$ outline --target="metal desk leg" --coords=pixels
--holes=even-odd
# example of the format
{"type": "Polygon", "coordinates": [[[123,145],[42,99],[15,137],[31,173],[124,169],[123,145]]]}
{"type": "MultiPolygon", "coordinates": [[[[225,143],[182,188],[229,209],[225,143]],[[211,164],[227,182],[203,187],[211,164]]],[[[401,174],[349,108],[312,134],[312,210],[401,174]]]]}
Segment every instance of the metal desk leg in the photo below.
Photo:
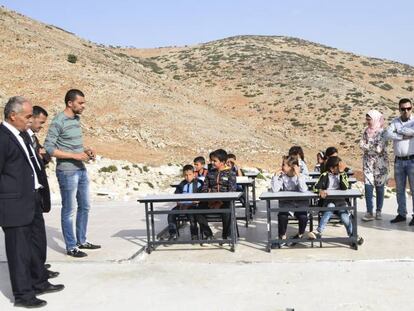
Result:
{"type": "Polygon", "coordinates": [[[352,237],[353,237],[355,242],[354,243],[354,249],[357,250],[358,250],[358,242],[357,244],[358,238],[357,221],[357,198],[354,198],[353,201],[353,217],[352,221],[353,227],[353,232],[352,237]]]}
{"type": "Polygon", "coordinates": [[[268,240],[267,244],[266,251],[270,253],[271,251],[271,242],[272,238],[271,227],[271,215],[270,206],[271,208],[270,200],[266,200],[267,218],[267,224],[268,240]]]}
{"type": "Polygon", "coordinates": [[[253,207],[253,213],[255,216],[256,212],[256,190],[255,183],[255,179],[254,177],[252,187],[252,191],[253,207]]]}
{"type": "Polygon", "coordinates": [[[247,185],[244,185],[243,188],[245,196],[245,212],[246,222],[245,226],[247,229],[250,219],[250,203],[249,194],[249,190],[247,185]]]}
{"type": "MultiPolygon", "coordinates": [[[[155,231],[154,218],[154,214],[152,212],[154,211],[153,207],[153,203],[151,201],[150,205],[151,217],[151,221],[152,237],[152,241],[156,242],[155,241],[155,231]]],[[[152,245],[152,249],[155,249],[154,245],[152,245]]]]}
{"type": "Polygon", "coordinates": [[[231,200],[233,201],[230,201],[231,218],[231,251],[234,252],[235,252],[236,241],[237,233],[236,223],[237,221],[235,213],[235,201],[231,200]]]}
{"type": "Polygon", "coordinates": [[[146,251],[149,255],[151,252],[151,241],[150,230],[150,226],[148,210],[148,203],[145,203],[145,213],[146,221],[147,239],[147,247],[146,251]]]}

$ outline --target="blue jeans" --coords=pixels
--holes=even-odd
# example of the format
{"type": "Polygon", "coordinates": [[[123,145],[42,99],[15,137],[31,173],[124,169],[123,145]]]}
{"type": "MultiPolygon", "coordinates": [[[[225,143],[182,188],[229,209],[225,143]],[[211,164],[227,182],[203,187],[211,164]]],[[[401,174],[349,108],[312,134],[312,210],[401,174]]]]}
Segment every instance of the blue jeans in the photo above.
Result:
{"type": "Polygon", "coordinates": [[[67,251],[73,250],[77,245],[86,243],[86,235],[90,205],[89,198],[89,182],[86,169],[76,170],[66,171],[56,170],[56,173],[60,189],[62,201],[61,220],[62,229],[67,251]],[[76,237],[74,231],[73,218],[76,211],[76,237]]]}
{"type": "MultiPolygon", "coordinates": [[[[398,208],[398,214],[406,218],[407,213],[406,202],[406,188],[407,176],[409,181],[410,189],[411,193],[414,194],[414,160],[400,160],[396,159],[394,169],[394,175],[396,183],[397,198],[398,208]]],[[[412,195],[413,207],[413,215],[414,213],[414,198],[412,195]]]]}
{"type": "MultiPolygon", "coordinates": [[[[345,227],[347,232],[348,236],[351,236],[353,231],[352,221],[351,221],[349,212],[346,210],[339,210],[341,211],[337,211],[341,220],[345,227]]],[[[334,210],[329,210],[324,212],[323,213],[323,214],[319,224],[317,228],[317,231],[322,234],[324,230],[330,219],[334,213],[334,210]]],[[[340,200],[335,201],[332,202],[338,206],[338,207],[342,204],[346,204],[344,200],[338,201],[340,200]]]]}
{"type": "MultiPolygon", "coordinates": [[[[365,184],[365,197],[367,212],[372,214],[373,212],[373,198],[374,186],[370,184],[365,184]]],[[[376,193],[376,210],[377,212],[381,212],[383,206],[384,196],[384,191],[385,185],[380,185],[382,186],[377,186],[375,187],[376,193]]]]}

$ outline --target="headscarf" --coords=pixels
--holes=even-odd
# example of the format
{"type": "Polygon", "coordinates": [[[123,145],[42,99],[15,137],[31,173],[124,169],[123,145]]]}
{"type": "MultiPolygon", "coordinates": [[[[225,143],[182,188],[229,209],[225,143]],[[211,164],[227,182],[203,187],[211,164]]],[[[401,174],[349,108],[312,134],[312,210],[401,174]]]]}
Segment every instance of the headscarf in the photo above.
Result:
{"type": "Polygon", "coordinates": [[[376,135],[376,133],[382,129],[383,129],[384,123],[384,118],[382,114],[379,111],[375,110],[369,110],[367,114],[372,120],[372,126],[368,126],[366,129],[367,136],[371,138],[376,135]]]}

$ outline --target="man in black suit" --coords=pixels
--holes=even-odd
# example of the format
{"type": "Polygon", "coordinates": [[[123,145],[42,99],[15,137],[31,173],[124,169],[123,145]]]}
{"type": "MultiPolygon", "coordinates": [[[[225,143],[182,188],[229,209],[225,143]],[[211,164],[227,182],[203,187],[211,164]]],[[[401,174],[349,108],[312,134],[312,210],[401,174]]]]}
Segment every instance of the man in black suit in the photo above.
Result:
{"type": "Polygon", "coordinates": [[[42,261],[42,235],[38,233],[45,228],[42,213],[42,198],[39,190],[43,188],[40,170],[40,165],[28,140],[26,132],[32,121],[32,104],[23,97],[17,96],[9,99],[4,109],[4,120],[0,127],[0,225],[4,231],[6,252],[12,289],[15,300],[15,306],[32,308],[46,305],[46,301],[38,299],[36,295],[63,290],[64,285],[53,285],[48,282],[47,272],[42,261]]]}
{"type": "Polygon", "coordinates": [[[33,116],[32,123],[28,132],[30,137],[33,142],[33,146],[35,150],[41,158],[44,164],[46,165],[51,161],[51,157],[40,143],[38,139],[37,134],[42,130],[44,125],[47,121],[48,115],[47,111],[43,108],[39,106],[33,106],[33,116]]]}
{"type": "MultiPolygon", "coordinates": [[[[42,198],[42,207],[43,213],[49,213],[51,206],[50,191],[45,166],[49,163],[51,158],[40,143],[36,135],[36,134],[40,132],[47,120],[48,114],[46,110],[39,106],[33,106],[33,116],[31,125],[27,132],[30,138],[30,142],[34,150],[41,168],[39,178],[41,179],[40,183],[44,186],[40,189],[40,193],[42,198]]],[[[47,246],[46,229],[39,232],[43,237],[42,242],[42,258],[43,262],[46,262],[47,252],[47,246]]],[[[52,271],[48,270],[48,278],[54,278],[58,276],[59,272],[52,271]]],[[[51,268],[49,264],[45,265],[47,269],[51,268]]]]}

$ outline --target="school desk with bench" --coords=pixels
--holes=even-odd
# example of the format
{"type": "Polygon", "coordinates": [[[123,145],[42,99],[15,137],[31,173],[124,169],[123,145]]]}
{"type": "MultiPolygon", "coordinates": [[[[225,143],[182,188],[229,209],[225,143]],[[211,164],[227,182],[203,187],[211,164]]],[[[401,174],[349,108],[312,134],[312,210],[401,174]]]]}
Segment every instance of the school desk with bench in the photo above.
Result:
{"type": "Polygon", "coordinates": [[[139,203],[143,203],[145,206],[146,228],[147,234],[147,245],[146,249],[147,253],[151,253],[157,245],[172,244],[193,244],[197,243],[204,244],[221,243],[230,245],[230,250],[234,253],[237,241],[237,235],[235,207],[235,201],[240,199],[242,192],[217,192],[213,193],[201,193],[179,194],[170,194],[148,195],[138,200],[139,203]],[[197,214],[212,215],[222,214],[224,213],[230,214],[231,230],[230,239],[221,239],[207,240],[201,239],[197,240],[185,239],[180,239],[168,241],[160,241],[156,239],[155,226],[155,215],[162,215],[176,214],[183,215],[193,215],[197,214]],[[197,209],[171,210],[171,205],[167,208],[155,208],[158,207],[155,203],[172,203],[187,202],[190,201],[198,202],[221,201],[230,202],[229,208],[223,209],[197,209]]]}
{"type": "Polygon", "coordinates": [[[281,245],[281,243],[300,243],[311,242],[313,247],[313,242],[328,242],[349,243],[356,249],[358,249],[357,239],[358,235],[357,226],[357,199],[363,197],[360,191],[356,189],[349,189],[347,190],[327,190],[328,195],[326,199],[347,199],[352,202],[350,206],[327,207],[320,207],[313,204],[319,196],[311,191],[303,192],[290,191],[270,192],[266,192],[261,195],[260,200],[266,201],[267,221],[267,238],[266,251],[271,253],[272,245],[281,245]],[[313,231],[313,214],[329,210],[334,211],[345,210],[352,211],[353,216],[351,219],[353,227],[352,237],[323,237],[312,240],[309,240],[304,237],[295,239],[291,238],[283,239],[273,238],[272,229],[272,213],[302,211],[306,211],[311,215],[310,220],[310,231],[313,231]],[[283,201],[286,200],[309,200],[309,206],[301,208],[281,208],[278,203],[277,206],[271,206],[272,201],[283,201]]]}

